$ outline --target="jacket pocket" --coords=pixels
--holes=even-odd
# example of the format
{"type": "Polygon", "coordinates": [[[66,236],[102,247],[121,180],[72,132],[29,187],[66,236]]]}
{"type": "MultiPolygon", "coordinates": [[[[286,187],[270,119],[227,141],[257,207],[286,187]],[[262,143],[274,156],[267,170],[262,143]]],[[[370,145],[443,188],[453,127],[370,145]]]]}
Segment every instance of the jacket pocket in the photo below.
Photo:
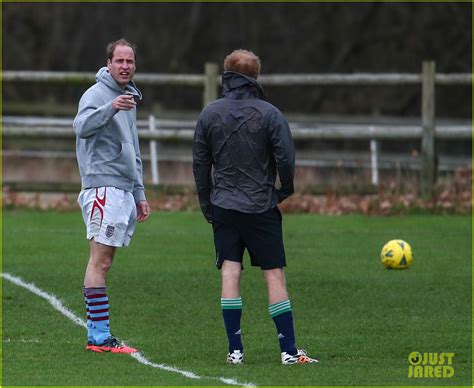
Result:
{"type": "Polygon", "coordinates": [[[136,177],[136,155],[134,147],[132,143],[122,142],[120,152],[117,157],[107,162],[106,162],[109,170],[113,171],[113,173],[124,176],[134,181],[136,177]]]}

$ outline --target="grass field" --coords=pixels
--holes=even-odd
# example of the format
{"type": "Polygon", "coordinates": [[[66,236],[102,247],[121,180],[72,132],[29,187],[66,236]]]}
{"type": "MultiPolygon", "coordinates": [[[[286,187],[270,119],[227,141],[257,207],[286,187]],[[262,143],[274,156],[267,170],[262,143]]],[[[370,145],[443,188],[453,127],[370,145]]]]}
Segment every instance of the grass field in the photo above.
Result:
{"type": "MultiPolygon", "coordinates": [[[[127,355],[85,353],[85,330],[52,308],[48,302],[3,278],[3,385],[44,385],[103,386],[226,385],[219,377],[257,385],[398,385],[471,385],[471,216],[428,216],[391,217],[288,215],[284,218],[285,240],[288,260],[287,281],[293,308],[298,345],[321,359],[320,365],[280,366],[276,331],[268,314],[266,295],[260,270],[246,265],[242,285],[244,311],[242,323],[246,362],[242,367],[225,365],[226,339],[219,306],[220,273],[215,269],[211,230],[199,213],[154,213],[148,223],[139,225],[130,247],[119,251],[109,277],[112,332],[132,346],[136,346],[149,361],[198,374],[202,379],[190,379],[180,374],[144,365],[127,355]],[[435,353],[454,352],[452,378],[408,378],[408,354],[414,351],[435,353]],[[403,271],[385,270],[380,264],[379,253],[383,243],[394,238],[405,239],[413,246],[414,265],[403,271]]],[[[64,213],[3,210],[3,271],[18,277],[61,299],[63,304],[81,318],[85,315],[81,290],[88,249],[80,212],[64,213]]]]}

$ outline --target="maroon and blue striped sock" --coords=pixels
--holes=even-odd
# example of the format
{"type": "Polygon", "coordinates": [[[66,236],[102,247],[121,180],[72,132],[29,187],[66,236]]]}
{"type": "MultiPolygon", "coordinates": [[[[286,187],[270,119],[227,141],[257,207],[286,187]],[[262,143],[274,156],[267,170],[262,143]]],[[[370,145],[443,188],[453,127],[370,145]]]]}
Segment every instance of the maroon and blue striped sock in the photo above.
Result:
{"type": "Polygon", "coordinates": [[[97,345],[101,344],[110,336],[109,317],[109,301],[106,292],[106,286],[102,287],[84,287],[84,294],[86,302],[87,321],[88,331],[88,341],[97,345]]]}

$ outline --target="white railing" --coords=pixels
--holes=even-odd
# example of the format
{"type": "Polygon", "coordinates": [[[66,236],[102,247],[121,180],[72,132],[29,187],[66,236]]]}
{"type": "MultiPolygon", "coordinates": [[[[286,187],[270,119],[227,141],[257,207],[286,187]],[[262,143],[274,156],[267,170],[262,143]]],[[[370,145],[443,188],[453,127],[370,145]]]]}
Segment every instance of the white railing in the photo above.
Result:
{"type": "MultiPolygon", "coordinates": [[[[378,185],[379,168],[389,168],[390,162],[380,160],[378,141],[383,140],[394,140],[398,141],[422,139],[423,131],[421,125],[399,125],[379,124],[375,125],[349,124],[314,124],[290,122],[290,127],[295,141],[316,140],[366,140],[370,142],[370,166],[373,184],[378,185]]],[[[159,184],[159,161],[191,161],[191,155],[159,155],[157,146],[157,142],[179,141],[191,142],[194,135],[195,120],[162,120],[150,115],[149,120],[139,120],[137,123],[140,139],[149,141],[150,147],[149,155],[145,158],[150,161],[151,168],[152,184],[159,184]]],[[[76,137],[72,127],[73,119],[32,117],[15,117],[5,116],[2,120],[2,133],[5,138],[59,138],[72,139],[76,137]]],[[[434,135],[436,139],[455,140],[472,138],[472,129],[470,125],[441,125],[436,127],[434,135]]],[[[309,167],[336,166],[337,159],[324,161],[305,158],[297,160],[297,165],[309,167]]],[[[36,156],[67,155],[72,158],[75,153],[59,151],[48,152],[42,151],[33,151],[36,156]]],[[[350,167],[362,166],[360,162],[345,160],[344,167],[350,167]]],[[[19,155],[19,151],[11,151],[5,150],[4,155],[14,154],[19,155]]],[[[24,156],[33,155],[31,151],[25,151],[24,156]]],[[[421,168],[408,162],[410,168],[421,168]]]]}

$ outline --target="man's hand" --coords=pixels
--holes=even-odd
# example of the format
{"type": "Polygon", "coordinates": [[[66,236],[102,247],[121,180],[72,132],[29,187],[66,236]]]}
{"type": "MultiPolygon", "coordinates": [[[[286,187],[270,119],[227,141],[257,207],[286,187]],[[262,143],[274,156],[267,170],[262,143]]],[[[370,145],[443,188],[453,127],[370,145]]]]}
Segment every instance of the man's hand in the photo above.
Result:
{"type": "Polygon", "coordinates": [[[132,94],[124,94],[115,98],[112,102],[112,107],[115,109],[128,111],[132,109],[136,106],[136,103],[132,94]]]}
{"type": "Polygon", "coordinates": [[[150,210],[149,206],[147,201],[141,201],[136,204],[137,208],[137,218],[136,218],[138,222],[143,222],[147,220],[149,218],[150,210]]]}

